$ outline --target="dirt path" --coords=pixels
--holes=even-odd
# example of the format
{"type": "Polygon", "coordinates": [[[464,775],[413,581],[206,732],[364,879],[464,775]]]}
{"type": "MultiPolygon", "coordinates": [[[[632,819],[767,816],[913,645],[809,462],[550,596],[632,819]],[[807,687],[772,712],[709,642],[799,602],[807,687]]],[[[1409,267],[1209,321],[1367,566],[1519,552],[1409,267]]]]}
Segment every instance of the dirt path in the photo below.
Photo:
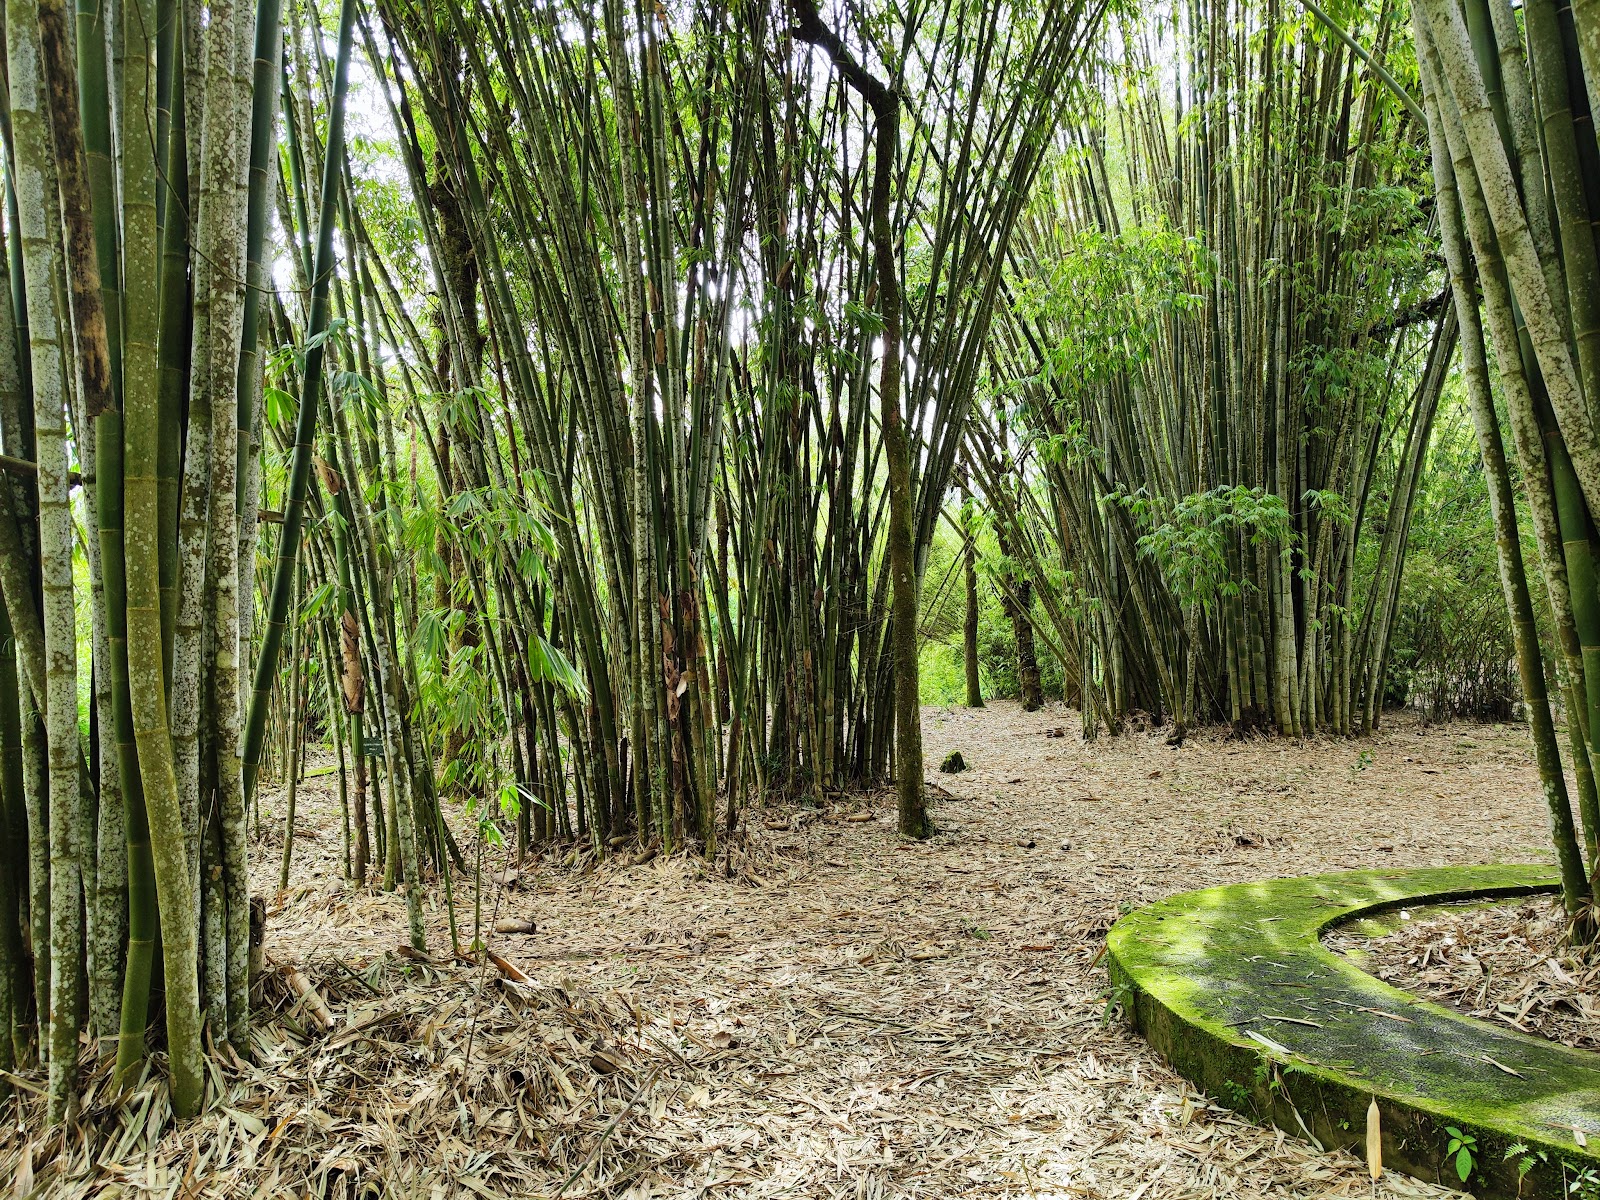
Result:
{"type": "MultiPolygon", "coordinates": [[[[934,808],[941,834],[923,846],[899,842],[885,795],[871,822],[801,812],[787,830],[755,813],[751,865],[732,881],[681,858],[579,873],[536,865],[497,911],[538,921],[536,935],[496,935],[492,946],[536,981],[510,989],[473,967],[408,964],[393,952],[405,929],[399,897],[343,891],[338,882],[339,824],[324,783],[305,796],[295,889],[271,914],[268,952],[319,982],[341,1022],[332,1036],[303,1041],[274,1026],[261,1035],[258,1067],[232,1076],[228,1110],[159,1143],[145,1165],[176,1187],[206,1145],[215,1195],[242,1179],[261,1193],[350,1195],[380,1176],[392,1195],[532,1196],[685,1197],[1096,1197],[1115,1198],[1372,1196],[1363,1165],[1240,1121],[1191,1094],[1118,1020],[1104,1021],[1103,932],[1122,908],[1209,883],[1348,867],[1543,859],[1546,833],[1524,732],[1519,728],[1401,724],[1366,742],[1232,742],[1204,733],[1173,749],[1157,733],[1080,743],[1073,713],[998,704],[986,711],[927,709],[928,762],[959,748],[971,769],[937,779],[951,794],[934,808]]],[[[270,835],[258,852],[258,891],[273,891],[281,840],[270,835]]],[[[1428,1186],[1393,1178],[1377,1196],[1444,1195],[1428,1186]]],[[[441,910],[434,906],[429,946],[449,947],[441,910]]]]}

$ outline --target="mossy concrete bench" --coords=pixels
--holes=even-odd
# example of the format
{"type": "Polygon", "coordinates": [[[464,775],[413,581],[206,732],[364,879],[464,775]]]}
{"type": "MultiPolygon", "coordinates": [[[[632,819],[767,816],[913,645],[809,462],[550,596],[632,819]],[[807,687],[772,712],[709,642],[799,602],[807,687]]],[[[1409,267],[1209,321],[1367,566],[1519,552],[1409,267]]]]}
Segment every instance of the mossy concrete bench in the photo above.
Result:
{"type": "Polygon", "coordinates": [[[1328,927],[1399,906],[1554,891],[1557,882],[1546,866],[1493,866],[1340,873],[1226,886],[1178,895],[1122,917],[1108,935],[1108,955],[1114,995],[1142,1033],[1176,1070],[1222,1102],[1325,1146],[1365,1153],[1367,1105],[1375,1097],[1381,1113],[1384,1167],[1486,1196],[1563,1198],[1600,1193],[1600,1056],[1475,1020],[1386,985],[1323,946],[1319,937],[1328,927]],[[1447,1150],[1452,1126],[1470,1137],[1471,1176],[1464,1185],[1447,1150]]]}

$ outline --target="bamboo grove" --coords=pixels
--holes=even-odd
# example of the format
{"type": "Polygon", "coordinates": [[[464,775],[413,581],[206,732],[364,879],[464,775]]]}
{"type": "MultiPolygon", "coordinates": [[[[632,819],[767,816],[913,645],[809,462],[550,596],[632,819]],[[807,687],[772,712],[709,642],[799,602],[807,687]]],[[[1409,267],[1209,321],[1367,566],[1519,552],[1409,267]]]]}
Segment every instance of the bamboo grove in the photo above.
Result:
{"type": "Polygon", "coordinates": [[[1086,0],[926,0],[860,11],[791,0],[526,6],[311,0],[6,0],[3,121],[7,287],[0,290],[0,1083],[39,1071],[49,1120],[69,1118],[86,1071],[108,1069],[123,1088],[164,1070],[179,1115],[204,1104],[208,1059],[247,1059],[268,892],[294,884],[297,800],[314,772],[337,788],[345,884],[403,892],[410,949],[481,950],[454,903],[495,841],[585,867],[614,854],[698,853],[731,869],[747,810],[772,795],[810,802],[893,783],[902,835],[929,837],[920,726],[922,653],[961,627],[967,703],[982,704],[977,609],[985,589],[1002,596],[1026,706],[1043,702],[1040,662],[1054,663],[1087,731],[1122,729],[1134,714],[1292,735],[1369,732],[1384,706],[1410,523],[1458,349],[1494,498],[1511,625],[1574,908],[1585,898],[1600,833],[1588,739],[1600,736],[1600,623],[1589,503],[1600,494],[1591,401],[1594,146],[1575,13],[1527,6],[1527,37],[1503,0],[1382,2],[1349,28],[1271,0],[1195,0],[1173,16],[1086,0]],[[1582,819],[1570,815],[1538,639],[1551,629],[1582,819]],[[1516,482],[1500,441],[1476,299],[1481,285],[1514,438],[1516,482]],[[1511,500],[1525,493],[1547,584],[1535,611],[1511,500]]]}
{"type": "Polygon", "coordinates": [[[7,11],[6,234],[0,556],[7,652],[0,673],[6,863],[0,878],[5,1069],[45,1063],[50,1119],[69,1115],[80,1070],[103,1056],[126,1086],[145,1073],[147,1039],[164,1049],[176,1112],[203,1102],[203,1047],[248,1058],[250,985],[264,907],[251,897],[249,860],[262,858],[263,787],[282,795],[280,887],[292,880],[296,793],[313,740],[336,761],[347,878],[405,892],[413,947],[426,945],[424,890],[441,883],[459,953],[450,868],[468,866],[445,812],[458,799],[486,837],[514,829],[519,846],[576,839],[600,856],[627,842],[713,854],[737,827],[743,797],[773,788],[815,793],[899,777],[903,831],[926,835],[917,702],[918,584],[970,409],[1007,245],[1100,15],[1096,7],[914,7],[890,36],[831,27],[817,10],[715,5],[677,14],[619,4],[521,22],[499,8],[195,4],[22,2],[7,11]],[[386,141],[384,181],[346,122],[352,76],[386,141]]]}
{"type": "Polygon", "coordinates": [[[916,683],[918,583],[959,447],[1008,241],[1096,18],[1094,9],[910,9],[891,76],[811,11],[711,6],[671,37],[669,16],[605,10],[527,31],[486,5],[441,20],[397,1],[370,32],[430,252],[450,353],[418,390],[496,400],[448,407],[431,438],[443,512],[511,486],[539,498],[553,582],[529,590],[518,558],[450,557],[450,591],[468,597],[452,645],[491,662],[515,780],[535,787],[534,833],[625,835],[714,849],[737,820],[737,796],[776,787],[816,794],[896,776],[903,832],[925,833],[916,683]],[[532,663],[512,630],[533,626],[571,663],[563,690],[541,648],[532,663]],[[955,87],[925,86],[954,71],[955,87]]]}
{"type": "MultiPolygon", "coordinates": [[[[251,125],[271,126],[271,108],[252,102],[256,13],[215,5],[202,29],[172,6],[132,5],[113,14],[28,1],[6,9],[6,248],[10,285],[0,303],[0,411],[8,470],[0,498],[6,659],[0,708],[7,852],[3,943],[4,1063],[30,1053],[30,1028],[49,1067],[49,1115],[59,1120],[71,1102],[83,1031],[130,1082],[144,1069],[146,1026],[161,1011],[175,1108],[190,1113],[200,1102],[202,1025],[218,1045],[247,1038],[249,913],[238,736],[245,704],[238,667],[253,586],[239,551],[254,535],[254,494],[249,467],[256,382],[240,353],[258,334],[244,297],[246,273],[261,264],[264,163],[249,173],[251,125]],[[83,599],[90,619],[87,656],[80,656],[76,606],[83,599]]],[[[267,13],[266,52],[278,38],[267,13]]]]}
{"type": "MultiPolygon", "coordinates": [[[[1381,80],[1388,72],[1296,6],[1225,2],[1181,6],[1178,17],[1122,22],[1097,97],[1063,133],[1064,151],[1018,231],[1013,296],[990,348],[995,399],[971,425],[968,450],[1012,590],[1026,585],[1039,595],[1038,630],[1064,664],[1087,729],[1118,728],[1134,710],[1170,717],[1177,731],[1213,720],[1288,734],[1370,731],[1380,712],[1410,511],[1457,337],[1432,242],[1417,121],[1381,80]]],[[[1357,32],[1380,58],[1405,47],[1404,11],[1382,3],[1357,32]]]]}

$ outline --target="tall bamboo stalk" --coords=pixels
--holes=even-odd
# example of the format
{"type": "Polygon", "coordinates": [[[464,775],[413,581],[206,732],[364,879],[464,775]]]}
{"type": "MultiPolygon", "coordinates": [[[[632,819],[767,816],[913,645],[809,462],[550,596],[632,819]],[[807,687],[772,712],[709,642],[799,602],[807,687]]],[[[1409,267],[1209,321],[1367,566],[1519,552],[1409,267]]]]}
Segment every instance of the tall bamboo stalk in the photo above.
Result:
{"type": "Polygon", "coordinates": [[[271,591],[242,745],[244,795],[253,795],[257,780],[268,712],[292,592],[323,385],[323,364],[330,311],[329,296],[334,267],[334,237],[344,142],[345,108],[355,17],[355,0],[342,0],[336,61],[324,159],[310,309],[306,329],[306,360],[289,482],[271,591]]]}
{"type": "Polygon", "coordinates": [[[45,661],[43,688],[36,695],[45,722],[49,776],[49,940],[51,967],[48,1003],[50,1072],[49,1115],[52,1122],[64,1121],[75,1090],[78,1035],[78,971],[83,932],[79,909],[81,882],[76,848],[81,832],[74,818],[79,802],[75,621],[72,573],[72,526],[67,465],[67,416],[66,348],[61,338],[53,283],[61,267],[60,226],[50,218],[57,211],[55,148],[47,141],[50,125],[40,26],[41,17],[50,20],[50,6],[21,0],[7,5],[8,57],[21,230],[21,249],[27,281],[39,519],[39,543],[45,661]]]}

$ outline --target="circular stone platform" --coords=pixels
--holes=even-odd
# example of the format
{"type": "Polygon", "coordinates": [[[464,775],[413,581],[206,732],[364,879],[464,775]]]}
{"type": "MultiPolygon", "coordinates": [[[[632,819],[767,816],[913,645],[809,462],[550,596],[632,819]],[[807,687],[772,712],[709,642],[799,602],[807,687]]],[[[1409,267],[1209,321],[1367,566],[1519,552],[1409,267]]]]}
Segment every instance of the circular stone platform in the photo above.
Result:
{"type": "Polygon", "coordinates": [[[1552,891],[1558,886],[1548,867],[1530,864],[1328,874],[1226,886],[1178,895],[1125,916],[1109,931],[1107,948],[1113,995],[1146,1038],[1179,1072],[1225,1104],[1328,1148],[1340,1146],[1364,1157],[1367,1107],[1375,1096],[1381,1111],[1385,1168],[1492,1197],[1600,1196],[1600,1056],[1469,1018],[1386,985],[1321,945],[1326,928],[1391,907],[1552,891]],[[1447,1148],[1451,1126],[1472,1138],[1470,1179],[1463,1185],[1447,1148]]]}

